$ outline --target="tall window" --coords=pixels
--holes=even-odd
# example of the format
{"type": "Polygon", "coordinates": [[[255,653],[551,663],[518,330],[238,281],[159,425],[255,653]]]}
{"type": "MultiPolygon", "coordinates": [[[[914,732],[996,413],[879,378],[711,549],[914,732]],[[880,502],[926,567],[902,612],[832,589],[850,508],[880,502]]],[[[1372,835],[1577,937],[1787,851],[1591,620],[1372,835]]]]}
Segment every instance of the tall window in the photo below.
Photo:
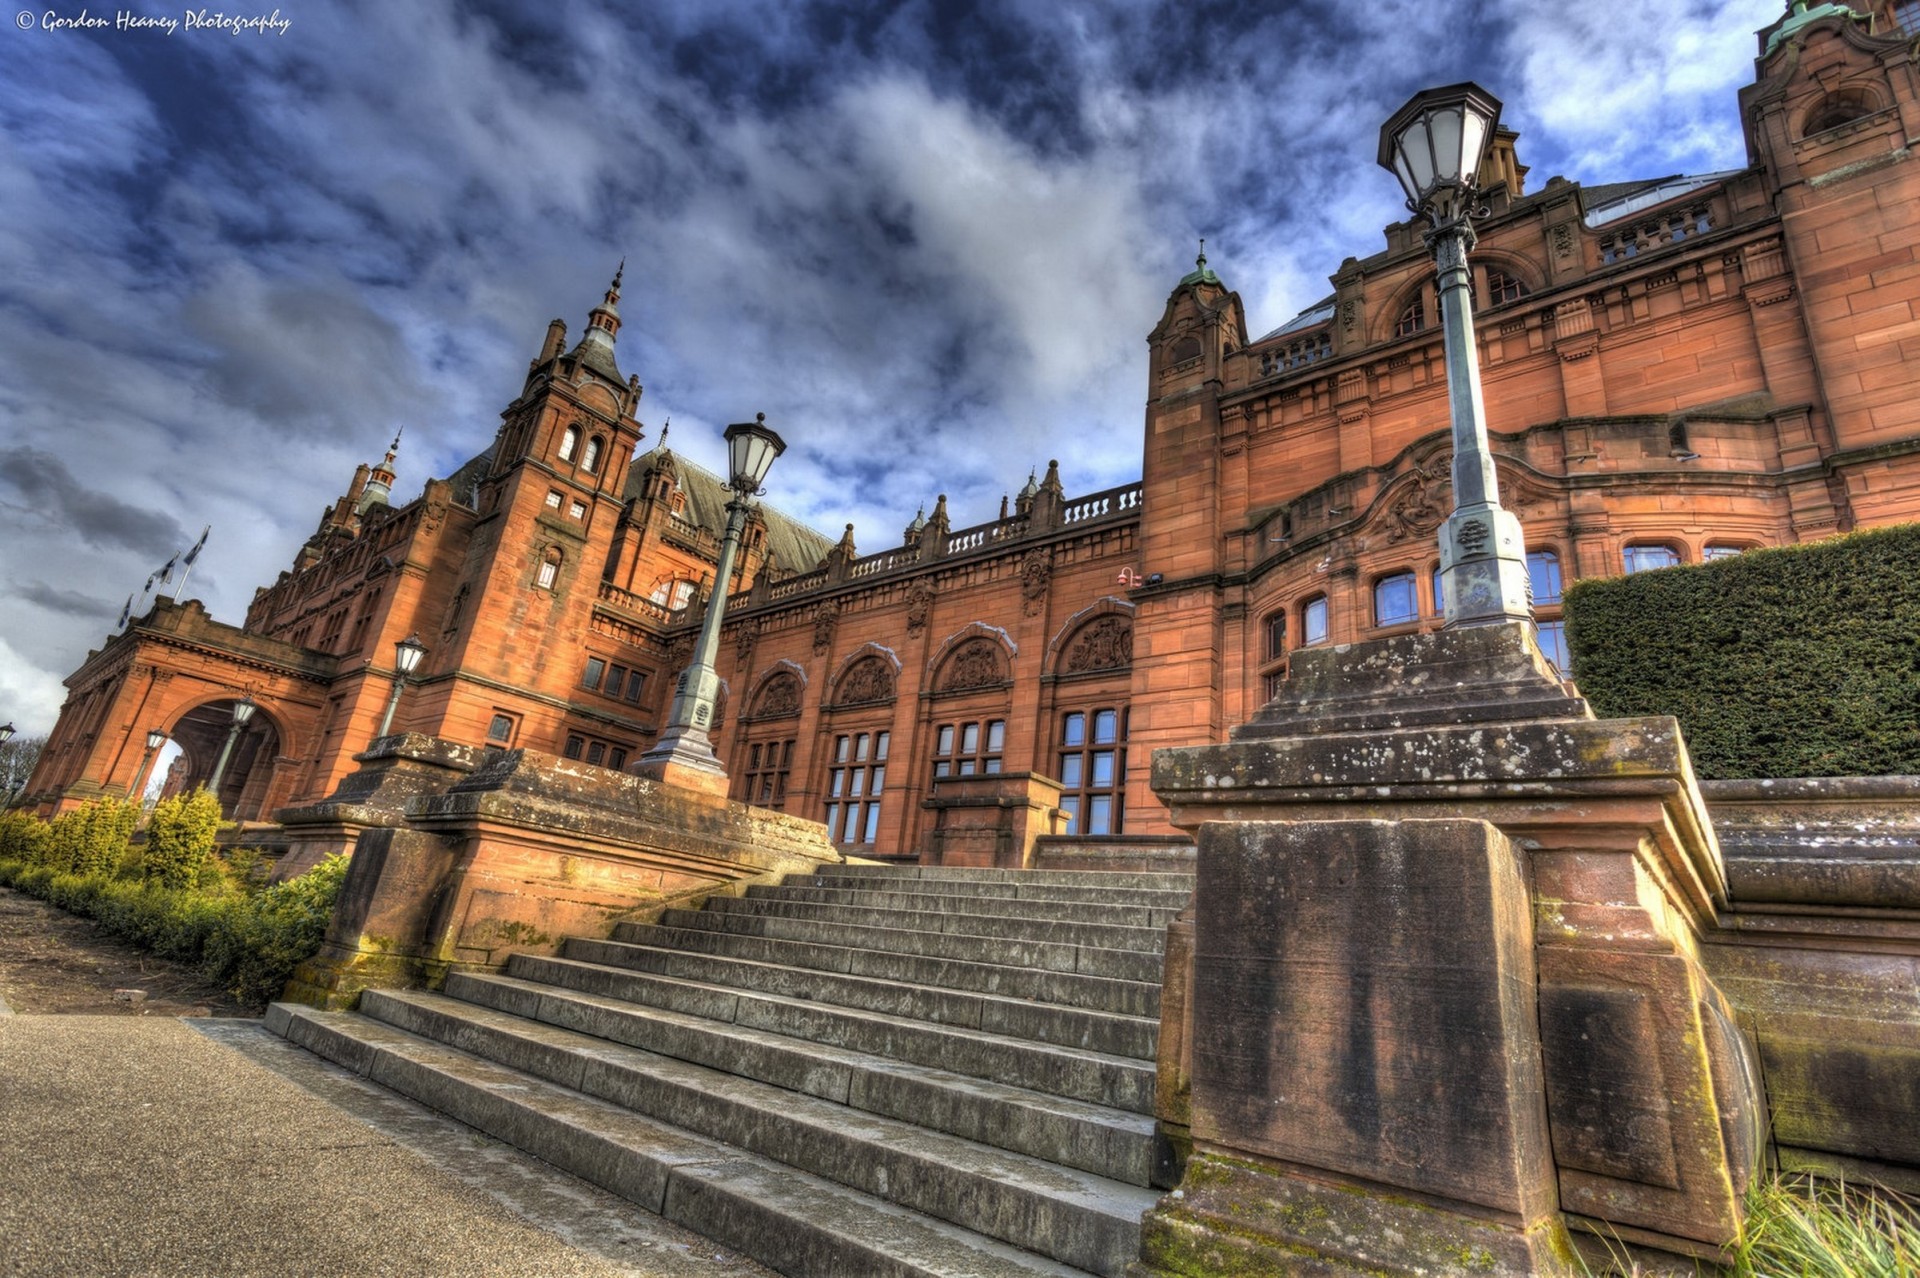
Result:
{"type": "Polygon", "coordinates": [[[1119,833],[1123,824],[1125,757],[1124,743],[1126,711],[1123,706],[1071,711],[1061,715],[1057,774],[1063,788],[1061,807],[1069,818],[1067,834],[1102,835],[1119,833]]]}
{"type": "Polygon", "coordinates": [[[1623,555],[1625,570],[1628,574],[1676,566],[1681,562],[1678,554],[1672,547],[1665,545],[1631,545],[1624,548],[1623,555]]]}
{"type": "Polygon", "coordinates": [[[1305,646],[1326,642],[1329,630],[1329,614],[1328,601],[1325,596],[1317,596],[1304,603],[1302,610],[1302,641],[1305,646]]]}
{"type": "Polygon", "coordinates": [[[545,590],[554,590],[557,580],[557,576],[562,560],[562,552],[556,547],[547,550],[536,571],[535,587],[545,590]]]}
{"type": "Polygon", "coordinates": [[[1285,610],[1281,609],[1274,612],[1266,618],[1264,626],[1264,660],[1274,660],[1286,655],[1287,617],[1285,610]]]}
{"type": "Polygon", "coordinates": [[[1006,721],[1000,719],[940,725],[936,731],[933,777],[962,776],[1001,773],[1006,721]]]}
{"type": "Polygon", "coordinates": [[[1434,613],[1436,617],[1445,616],[1444,579],[1442,569],[1436,565],[1431,570],[1431,585],[1434,613]]]}
{"type": "Polygon", "coordinates": [[[1536,639],[1542,654],[1548,658],[1562,675],[1568,674],[1572,668],[1566,638],[1564,621],[1555,620],[1539,622],[1536,626],[1536,639]]]}
{"type": "Polygon", "coordinates": [[[589,473],[596,473],[599,467],[600,461],[604,448],[604,440],[597,435],[590,438],[587,442],[581,463],[582,469],[589,473]]]}
{"type": "Polygon", "coordinates": [[[1419,615],[1415,574],[1411,572],[1403,572],[1383,578],[1376,582],[1374,590],[1376,624],[1383,626],[1416,621],[1419,615]]]}
{"type": "Polygon", "coordinates": [[[750,744],[742,792],[746,802],[760,806],[779,808],[784,803],[796,740],[792,737],[750,744]]]}
{"type": "Polygon", "coordinates": [[[825,822],[833,838],[841,844],[874,844],[880,817],[890,732],[841,733],[835,739],[832,761],[828,771],[825,822]]]}
{"type": "MultiPolygon", "coordinates": [[[[580,429],[576,426],[568,426],[563,434],[558,454],[560,461],[571,461],[575,456],[580,440],[580,429]]],[[[558,508],[558,500],[550,503],[558,508]]]]}
{"type": "Polygon", "coordinates": [[[1541,550],[1528,553],[1529,584],[1532,603],[1536,606],[1557,604],[1561,601],[1563,589],[1560,564],[1556,552],[1541,550]]]}

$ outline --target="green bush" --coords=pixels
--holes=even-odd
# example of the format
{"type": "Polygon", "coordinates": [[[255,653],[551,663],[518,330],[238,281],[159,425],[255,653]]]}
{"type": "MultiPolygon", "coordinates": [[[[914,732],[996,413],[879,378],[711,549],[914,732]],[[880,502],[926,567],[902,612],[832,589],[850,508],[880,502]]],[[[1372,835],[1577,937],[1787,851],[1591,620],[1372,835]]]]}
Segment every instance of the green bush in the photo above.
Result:
{"type": "Polygon", "coordinates": [[[146,846],[139,862],[145,879],[176,890],[197,886],[210,863],[221,821],[221,811],[217,799],[204,787],[160,801],[155,806],[149,822],[146,846]]]}
{"type": "Polygon", "coordinates": [[[16,862],[25,865],[37,865],[44,861],[50,832],[48,824],[26,812],[10,810],[0,814],[0,861],[16,862]]]}
{"type": "Polygon", "coordinates": [[[108,932],[160,956],[196,967],[206,979],[223,987],[242,1003],[256,1008],[277,997],[297,965],[317,952],[348,866],[347,857],[335,855],[298,878],[251,892],[242,891],[217,874],[212,889],[167,887],[157,878],[118,877],[99,871],[82,875],[14,859],[0,859],[0,882],[72,912],[94,918],[108,932]]]}
{"type": "Polygon", "coordinates": [[[119,799],[103,798],[89,801],[57,817],[50,825],[43,862],[58,870],[81,876],[112,871],[125,856],[140,815],[140,805],[119,799]]]}
{"type": "Polygon", "coordinates": [[[1673,715],[1679,719],[1698,775],[1712,779],[1920,773],[1920,525],[1905,525],[1803,546],[1754,551],[1706,564],[1576,583],[1566,594],[1567,632],[1579,687],[1602,717],[1673,715]]]}

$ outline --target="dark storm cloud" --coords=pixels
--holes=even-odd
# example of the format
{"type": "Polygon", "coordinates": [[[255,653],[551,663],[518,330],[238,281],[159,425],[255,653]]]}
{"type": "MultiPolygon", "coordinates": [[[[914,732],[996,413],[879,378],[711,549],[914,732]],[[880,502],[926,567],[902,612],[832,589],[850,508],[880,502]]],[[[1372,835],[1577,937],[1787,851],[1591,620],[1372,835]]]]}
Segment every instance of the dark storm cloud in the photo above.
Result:
{"type": "Polygon", "coordinates": [[[122,548],[163,556],[186,544],[181,525],[171,516],[125,504],[99,489],[80,483],[58,456],[28,447],[16,447],[0,452],[0,479],[15,488],[36,509],[48,511],[54,522],[92,546],[106,548],[122,548]]]}
{"type": "Polygon", "coordinates": [[[13,596],[52,612],[96,622],[110,621],[116,614],[117,606],[107,601],[76,591],[59,589],[37,580],[29,580],[11,591],[13,596]]]}

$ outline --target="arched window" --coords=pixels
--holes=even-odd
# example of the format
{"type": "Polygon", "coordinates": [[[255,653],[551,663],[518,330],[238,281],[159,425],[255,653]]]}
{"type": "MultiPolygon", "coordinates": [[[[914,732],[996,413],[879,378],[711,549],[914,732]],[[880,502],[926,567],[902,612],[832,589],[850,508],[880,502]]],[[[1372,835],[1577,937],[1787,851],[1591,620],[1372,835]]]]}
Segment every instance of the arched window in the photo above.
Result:
{"type": "Polygon", "coordinates": [[[1378,579],[1374,588],[1374,600],[1376,624],[1382,626],[1401,624],[1418,620],[1419,614],[1415,573],[1402,572],[1378,579]]]}
{"type": "Polygon", "coordinates": [[[1327,597],[1320,595],[1307,600],[1302,606],[1302,645],[1310,645],[1326,642],[1329,630],[1329,610],[1327,597]]]}
{"type": "Polygon", "coordinates": [[[1678,566],[1681,562],[1680,555],[1672,546],[1661,544],[1627,545],[1623,551],[1624,570],[1627,574],[1678,566]]]}
{"type": "Polygon", "coordinates": [[[588,439],[581,463],[581,468],[588,473],[597,473],[604,448],[604,441],[601,437],[596,435],[588,439]]]}
{"type": "Polygon", "coordinates": [[[1396,323],[1395,336],[1400,337],[1411,335],[1423,330],[1427,325],[1423,292],[1416,292],[1412,300],[1403,311],[1396,323]]]}
{"type": "Polygon", "coordinates": [[[1485,271],[1487,306],[1498,306],[1516,301],[1528,295],[1529,289],[1523,280],[1498,268],[1490,267],[1485,271]]]}
{"type": "Polygon", "coordinates": [[[554,590],[559,570],[564,556],[558,547],[549,547],[545,553],[536,573],[535,586],[540,589],[554,590]]]}
{"type": "Polygon", "coordinates": [[[1200,358],[1202,351],[1202,345],[1198,336],[1189,334],[1177,340],[1170,349],[1169,362],[1176,365],[1200,358]]]}
{"type": "Polygon", "coordinates": [[[1703,548],[1702,555],[1703,562],[1736,557],[1751,548],[1747,546],[1719,543],[1709,543],[1703,548]]]}
{"type": "Polygon", "coordinates": [[[1287,614],[1283,608],[1269,615],[1264,622],[1264,660],[1273,660],[1283,657],[1286,652],[1287,626],[1287,614]]]}
{"type": "Polygon", "coordinates": [[[577,426],[568,426],[564,432],[562,437],[558,455],[561,461],[572,461],[578,448],[581,432],[577,426]]]}

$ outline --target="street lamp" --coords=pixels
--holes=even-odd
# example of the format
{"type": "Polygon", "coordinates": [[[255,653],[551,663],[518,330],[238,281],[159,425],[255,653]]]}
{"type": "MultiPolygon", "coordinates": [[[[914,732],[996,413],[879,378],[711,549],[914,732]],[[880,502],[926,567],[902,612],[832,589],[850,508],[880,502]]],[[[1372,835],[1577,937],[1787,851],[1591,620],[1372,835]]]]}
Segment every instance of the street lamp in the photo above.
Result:
{"type": "Polygon", "coordinates": [[[712,749],[709,733],[719,681],[714,665],[731,573],[750,506],[772,464],[786,448],[779,435],[764,425],[764,412],[751,423],[734,423],[725,429],[731,472],[730,486],[735,496],[726,504],[727,521],[716,567],[715,583],[690,666],[678,679],[668,725],[654,746],[637,761],[638,773],[723,793],[727,774],[712,749]]]}
{"type": "MultiPolygon", "coordinates": [[[[0,795],[0,808],[11,806],[15,796],[14,761],[12,754],[8,753],[5,759],[5,790],[0,795]]],[[[4,745],[15,735],[16,729],[12,722],[8,722],[0,726],[0,745],[4,745]]]]}
{"type": "Polygon", "coordinates": [[[1381,132],[1379,163],[1400,178],[1410,210],[1430,224],[1424,240],[1436,263],[1452,425],[1454,509],[1440,531],[1441,576],[1446,628],[1530,620],[1525,544],[1519,520],[1499,505],[1496,471],[1489,447],[1472,316],[1468,255],[1476,240],[1469,221],[1477,212],[1477,173],[1498,122],[1501,103],[1471,82],[1419,92],[1388,120],[1381,132]]]}
{"type": "Polygon", "coordinates": [[[250,699],[244,698],[235,702],[232,708],[232,724],[207,787],[217,798],[221,781],[235,743],[258,707],[250,699]]]}
{"type": "Polygon", "coordinates": [[[396,668],[391,695],[384,712],[380,727],[375,736],[375,740],[388,734],[406,681],[418,667],[427,649],[414,633],[395,643],[395,658],[396,668]]]}
{"type": "Polygon", "coordinates": [[[155,754],[167,741],[167,734],[162,729],[154,728],[146,733],[145,750],[142,762],[128,792],[128,798],[132,799],[148,779],[148,772],[155,754]]]}

